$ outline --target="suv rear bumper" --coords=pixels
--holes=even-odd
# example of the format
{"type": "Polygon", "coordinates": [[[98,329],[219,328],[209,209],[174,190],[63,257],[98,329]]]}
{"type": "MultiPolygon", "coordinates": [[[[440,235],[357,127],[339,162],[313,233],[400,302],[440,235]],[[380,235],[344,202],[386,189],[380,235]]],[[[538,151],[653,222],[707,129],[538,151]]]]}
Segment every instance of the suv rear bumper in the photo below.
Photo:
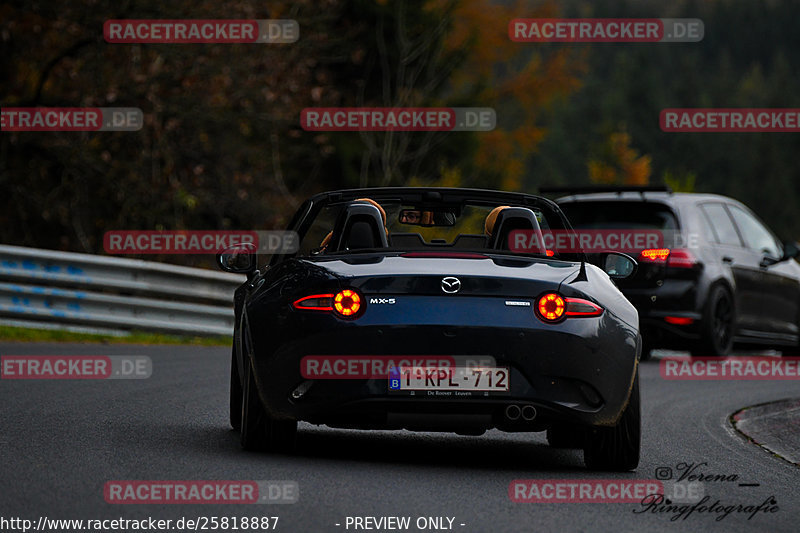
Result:
{"type": "Polygon", "coordinates": [[[682,349],[689,348],[701,338],[702,304],[698,299],[697,281],[684,279],[664,279],[661,286],[645,288],[622,288],[622,292],[637,309],[639,313],[641,331],[644,342],[650,348],[667,348],[682,349]]]}

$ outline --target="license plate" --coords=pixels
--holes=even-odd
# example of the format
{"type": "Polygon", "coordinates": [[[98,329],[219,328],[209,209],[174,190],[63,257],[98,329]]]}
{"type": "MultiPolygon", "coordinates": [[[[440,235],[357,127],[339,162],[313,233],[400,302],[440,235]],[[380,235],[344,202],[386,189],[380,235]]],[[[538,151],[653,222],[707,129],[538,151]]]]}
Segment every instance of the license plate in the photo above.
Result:
{"type": "Polygon", "coordinates": [[[509,391],[509,369],[505,367],[394,367],[390,370],[389,379],[389,389],[393,391],[446,391],[450,390],[500,392],[509,391]]]}

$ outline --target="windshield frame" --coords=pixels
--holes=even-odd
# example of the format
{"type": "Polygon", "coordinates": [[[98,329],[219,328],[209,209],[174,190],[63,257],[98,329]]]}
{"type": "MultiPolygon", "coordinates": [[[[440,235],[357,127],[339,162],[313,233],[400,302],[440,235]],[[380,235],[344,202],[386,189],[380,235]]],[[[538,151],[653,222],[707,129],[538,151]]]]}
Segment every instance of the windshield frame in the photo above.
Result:
{"type": "MultiPolygon", "coordinates": [[[[546,198],[529,194],[478,189],[427,187],[387,187],[343,190],[320,193],[306,200],[297,211],[286,229],[296,232],[301,243],[312,226],[317,217],[324,208],[339,204],[346,204],[361,198],[368,197],[379,203],[396,203],[402,206],[429,207],[454,207],[460,212],[464,205],[484,206],[490,208],[502,205],[535,209],[541,211],[551,229],[574,230],[566,216],[555,202],[546,198]]],[[[432,245],[429,251],[480,253],[487,255],[496,255],[556,261],[586,261],[584,253],[563,254],[559,257],[547,257],[542,255],[487,248],[452,248],[452,244],[445,246],[432,245]]],[[[270,267],[291,258],[342,258],[355,255],[372,254],[399,255],[405,251],[398,248],[380,248],[328,253],[324,255],[298,255],[298,252],[272,255],[269,262],[270,267]]],[[[407,251],[421,251],[416,249],[407,251]]]]}

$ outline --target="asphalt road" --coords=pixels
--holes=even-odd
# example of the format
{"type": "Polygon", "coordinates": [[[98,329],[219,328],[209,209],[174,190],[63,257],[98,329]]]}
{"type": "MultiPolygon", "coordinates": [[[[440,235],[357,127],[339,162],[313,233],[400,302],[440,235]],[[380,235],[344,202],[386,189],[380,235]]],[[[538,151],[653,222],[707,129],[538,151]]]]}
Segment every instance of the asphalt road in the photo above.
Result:
{"type": "Polygon", "coordinates": [[[244,453],[227,421],[228,348],[5,344],[0,346],[1,355],[149,355],[153,362],[153,376],[143,380],[44,381],[0,380],[0,518],[140,518],[170,519],[221,516],[279,516],[278,532],[344,532],[347,516],[410,516],[413,532],[417,517],[451,517],[456,532],[692,531],[761,531],[796,533],[800,527],[800,469],[750,443],[731,428],[727,417],[746,406],[800,396],[797,383],[786,381],[665,381],[659,376],[657,359],[642,364],[643,436],[642,460],[637,472],[623,475],[590,473],[583,468],[581,451],[549,449],[542,433],[510,435],[494,431],[477,438],[431,433],[347,431],[301,425],[296,456],[244,453]],[[681,463],[701,464],[695,472],[724,475],[729,481],[704,482],[703,491],[723,504],[758,505],[771,496],[777,501],[777,512],[756,515],[695,513],[672,522],[674,514],[644,512],[640,503],[515,503],[509,500],[508,485],[514,479],[653,478],[670,470],[678,475],[681,463]],[[102,487],[109,480],[295,480],[299,485],[299,502],[285,505],[122,505],[105,503],[102,487]]]}

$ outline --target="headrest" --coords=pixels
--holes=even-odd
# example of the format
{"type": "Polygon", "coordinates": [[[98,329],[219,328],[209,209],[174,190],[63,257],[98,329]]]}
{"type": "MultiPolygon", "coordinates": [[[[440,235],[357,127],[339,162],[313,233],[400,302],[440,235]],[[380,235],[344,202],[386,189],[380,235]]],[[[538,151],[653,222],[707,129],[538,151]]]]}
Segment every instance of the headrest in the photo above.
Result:
{"type": "Polygon", "coordinates": [[[491,236],[496,223],[497,216],[501,211],[509,208],[509,206],[498,206],[491,211],[487,216],[485,220],[485,233],[487,236],[491,236]]]}
{"type": "MultiPolygon", "coordinates": [[[[531,209],[520,207],[506,207],[498,211],[489,242],[489,247],[493,249],[502,250],[509,250],[509,236],[512,230],[531,230],[537,233],[537,242],[543,243],[543,238],[539,224],[535,214],[531,209]]],[[[530,252],[537,253],[545,254],[545,249],[530,252]]]]}
{"type": "Polygon", "coordinates": [[[379,207],[367,200],[357,200],[347,205],[340,213],[335,223],[331,238],[326,250],[332,252],[358,249],[381,248],[387,248],[388,244],[384,222],[384,215],[379,207]]]}

